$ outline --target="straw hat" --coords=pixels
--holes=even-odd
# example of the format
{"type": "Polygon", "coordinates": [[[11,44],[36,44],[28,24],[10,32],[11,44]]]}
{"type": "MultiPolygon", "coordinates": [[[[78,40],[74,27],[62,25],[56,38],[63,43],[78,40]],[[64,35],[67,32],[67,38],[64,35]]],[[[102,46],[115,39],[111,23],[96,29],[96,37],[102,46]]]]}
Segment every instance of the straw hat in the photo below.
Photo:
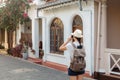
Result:
{"type": "Polygon", "coordinates": [[[83,37],[82,32],[81,30],[77,29],[72,33],[71,32],[72,35],[78,38],[79,38],[83,37]]]}

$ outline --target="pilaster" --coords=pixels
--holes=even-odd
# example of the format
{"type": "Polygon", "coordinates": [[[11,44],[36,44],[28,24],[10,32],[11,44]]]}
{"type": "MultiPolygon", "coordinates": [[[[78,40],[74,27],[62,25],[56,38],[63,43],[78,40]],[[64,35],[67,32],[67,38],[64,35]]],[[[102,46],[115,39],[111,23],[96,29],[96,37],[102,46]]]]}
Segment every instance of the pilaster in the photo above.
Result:
{"type": "Polygon", "coordinates": [[[105,55],[105,51],[107,43],[106,44],[107,38],[106,37],[107,33],[106,35],[107,31],[106,32],[107,28],[107,3],[106,5],[107,1],[108,0],[100,0],[102,1],[101,10],[101,25],[100,38],[100,59],[99,57],[100,61],[100,68],[98,69],[103,70],[105,69],[105,64],[106,66],[105,61],[107,59],[104,59],[108,56],[105,55]]]}
{"type": "Polygon", "coordinates": [[[14,30],[13,35],[13,47],[15,47],[16,43],[16,32],[14,30]]]}
{"type": "Polygon", "coordinates": [[[4,43],[6,49],[7,48],[8,48],[7,36],[7,30],[5,30],[5,45],[4,43]]]}
{"type": "Polygon", "coordinates": [[[38,19],[33,19],[32,22],[32,39],[33,47],[32,47],[35,51],[35,55],[37,59],[39,56],[39,26],[38,19]]]}

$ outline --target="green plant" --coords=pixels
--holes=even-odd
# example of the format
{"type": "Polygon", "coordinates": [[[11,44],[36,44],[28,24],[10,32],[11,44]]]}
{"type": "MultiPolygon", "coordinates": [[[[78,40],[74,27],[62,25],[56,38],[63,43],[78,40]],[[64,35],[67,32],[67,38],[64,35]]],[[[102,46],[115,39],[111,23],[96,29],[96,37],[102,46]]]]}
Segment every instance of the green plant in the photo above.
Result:
{"type": "Polygon", "coordinates": [[[8,49],[7,50],[8,55],[12,55],[12,52],[10,48],[8,49]]]}
{"type": "Polygon", "coordinates": [[[28,44],[27,46],[24,42],[23,44],[22,53],[28,53],[28,44]]]}
{"type": "Polygon", "coordinates": [[[33,49],[30,51],[34,54],[35,54],[35,50],[33,49]]]}
{"type": "Polygon", "coordinates": [[[45,50],[41,49],[39,51],[39,58],[42,59],[44,55],[44,51],[45,50]]]}
{"type": "Polygon", "coordinates": [[[5,49],[5,47],[4,46],[0,44],[0,49],[5,49]]]}
{"type": "Polygon", "coordinates": [[[29,4],[28,0],[7,0],[5,4],[7,4],[1,8],[0,9],[0,28],[6,29],[8,33],[8,47],[11,48],[12,48],[13,40],[13,32],[15,31],[19,24],[20,22],[22,24],[28,21],[29,21],[29,17],[27,15],[28,8],[30,7],[29,4]]]}

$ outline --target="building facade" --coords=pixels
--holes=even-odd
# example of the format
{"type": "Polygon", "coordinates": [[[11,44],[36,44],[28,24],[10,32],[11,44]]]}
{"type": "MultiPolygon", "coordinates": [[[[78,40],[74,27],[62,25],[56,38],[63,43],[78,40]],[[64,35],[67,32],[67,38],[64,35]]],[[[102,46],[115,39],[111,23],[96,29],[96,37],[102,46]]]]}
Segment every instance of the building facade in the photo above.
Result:
{"type": "MultiPolygon", "coordinates": [[[[68,58],[68,53],[66,52],[59,52],[58,48],[67,38],[74,30],[74,29],[78,28],[82,30],[83,32],[83,43],[85,47],[87,56],[86,57],[87,66],[86,71],[89,71],[91,75],[94,71],[100,72],[104,72],[109,74],[110,73],[115,71],[111,69],[115,68],[119,71],[120,69],[120,64],[119,66],[120,61],[119,48],[120,47],[118,43],[119,37],[114,35],[120,34],[119,33],[119,22],[118,24],[119,20],[119,14],[118,16],[119,11],[117,7],[120,7],[118,4],[119,0],[113,1],[115,0],[83,0],[85,1],[77,0],[51,0],[47,1],[41,0],[37,6],[37,14],[33,21],[33,31],[32,35],[33,43],[33,48],[38,52],[39,46],[35,44],[39,44],[39,41],[42,41],[42,46],[45,54],[44,57],[44,61],[49,61],[65,65],[69,65],[68,64],[69,61],[66,61],[66,58],[68,58]],[[114,19],[116,18],[115,22],[111,20],[114,19]],[[115,24],[115,27],[111,26],[115,24]],[[115,10],[116,14],[112,12],[114,12],[115,10]],[[114,54],[114,52],[116,53],[118,54],[114,54]]],[[[39,56],[38,53],[36,53],[37,58],[39,56]]],[[[119,74],[119,72],[114,73],[119,74]]]]}
{"type": "MultiPolygon", "coordinates": [[[[94,8],[94,1],[82,1],[82,2],[75,0],[76,1],[68,0],[58,0],[54,1],[46,1],[48,2],[42,1],[38,3],[41,3],[37,5],[37,15],[35,19],[33,20],[33,24],[31,25],[35,26],[31,29],[33,29],[32,33],[33,45],[33,50],[34,48],[37,52],[40,46],[35,44],[39,44],[40,41],[42,41],[42,47],[44,51],[44,61],[48,61],[57,63],[65,65],[69,65],[69,61],[66,61],[68,57],[69,59],[69,53],[59,51],[59,47],[71,34],[76,28],[81,29],[83,33],[83,45],[85,46],[87,57],[86,55],[86,60],[87,64],[86,71],[92,73],[93,67],[91,66],[95,63],[92,62],[94,61],[92,57],[95,55],[93,53],[94,49],[94,28],[94,8]]],[[[38,51],[36,54],[36,57],[39,57],[38,51]]]]}
{"type": "MultiPolygon", "coordinates": [[[[95,72],[106,72],[104,73],[109,74],[111,73],[120,75],[120,46],[119,44],[120,38],[118,34],[120,33],[119,28],[120,24],[120,15],[119,6],[120,0],[34,0],[28,12],[29,17],[32,21],[28,24],[31,24],[31,29],[32,49],[33,49],[35,50],[35,54],[29,54],[30,57],[39,58],[39,50],[40,48],[44,50],[44,55],[43,60],[52,62],[57,63],[68,66],[69,64],[69,60],[67,62],[67,58],[69,59],[69,53],[59,51],[59,47],[71,34],[76,28],[81,29],[83,33],[83,45],[85,46],[86,52],[86,60],[87,64],[86,71],[88,71],[91,75],[95,72]],[[39,44],[41,43],[42,45],[39,44]]],[[[23,25],[19,25],[22,26],[18,28],[17,31],[16,43],[19,43],[19,39],[21,38],[21,32],[26,32],[23,25]]]]}

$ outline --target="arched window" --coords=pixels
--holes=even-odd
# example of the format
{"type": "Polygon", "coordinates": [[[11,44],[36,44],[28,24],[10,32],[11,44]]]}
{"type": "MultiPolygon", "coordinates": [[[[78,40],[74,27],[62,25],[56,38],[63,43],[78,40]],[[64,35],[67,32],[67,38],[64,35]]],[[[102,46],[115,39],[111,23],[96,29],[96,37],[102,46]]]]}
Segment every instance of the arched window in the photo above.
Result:
{"type": "Polygon", "coordinates": [[[83,30],[83,23],[81,17],[78,15],[76,15],[73,20],[73,25],[72,23],[73,29],[73,33],[75,29],[78,29],[83,30]]]}
{"type": "Polygon", "coordinates": [[[58,18],[55,18],[52,22],[52,23],[50,27],[50,52],[52,53],[59,54],[63,54],[63,52],[59,51],[59,48],[60,46],[63,42],[63,34],[64,28],[63,30],[63,25],[62,21],[58,18]]]}
{"type": "MultiPolygon", "coordinates": [[[[76,15],[73,20],[73,25],[72,23],[73,29],[72,28],[73,33],[76,29],[80,29],[83,33],[83,23],[81,17],[78,15],[76,15]]],[[[83,38],[82,41],[83,43],[83,38]]]]}

